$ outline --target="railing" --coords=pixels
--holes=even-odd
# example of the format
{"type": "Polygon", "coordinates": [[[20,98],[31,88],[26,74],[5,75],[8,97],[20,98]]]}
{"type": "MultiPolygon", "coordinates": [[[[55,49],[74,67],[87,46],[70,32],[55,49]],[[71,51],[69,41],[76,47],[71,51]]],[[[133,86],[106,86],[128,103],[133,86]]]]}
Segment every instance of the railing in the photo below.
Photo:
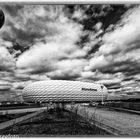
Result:
{"type": "Polygon", "coordinates": [[[26,120],[31,118],[39,114],[44,112],[46,109],[41,109],[43,110],[40,110],[36,112],[26,115],[25,115],[21,117],[17,118],[4,122],[0,123],[0,130],[4,129],[11,126],[26,120]]]}
{"type": "Polygon", "coordinates": [[[38,111],[42,109],[47,109],[47,107],[39,107],[41,108],[37,107],[39,108],[35,107],[37,108],[28,108],[14,109],[4,110],[0,110],[0,115],[14,114],[17,114],[26,113],[38,111]]]}

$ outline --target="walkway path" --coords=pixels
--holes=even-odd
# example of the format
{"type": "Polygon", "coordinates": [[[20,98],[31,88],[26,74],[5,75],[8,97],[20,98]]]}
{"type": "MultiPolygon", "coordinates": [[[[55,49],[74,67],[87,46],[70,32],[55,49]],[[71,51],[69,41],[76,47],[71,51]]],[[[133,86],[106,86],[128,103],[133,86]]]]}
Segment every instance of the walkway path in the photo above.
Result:
{"type": "Polygon", "coordinates": [[[93,119],[99,122],[104,124],[121,131],[122,135],[140,136],[140,115],[132,114],[124,112],[120,112],[118,111],[112,110],[105,108],[87,107],[82,106],[78,105],[74,105],[76,106],[66,106],[70,109],[77,111],[77,115],[78,114],[82,116],[87,118],[88,119],[93,119]]]}

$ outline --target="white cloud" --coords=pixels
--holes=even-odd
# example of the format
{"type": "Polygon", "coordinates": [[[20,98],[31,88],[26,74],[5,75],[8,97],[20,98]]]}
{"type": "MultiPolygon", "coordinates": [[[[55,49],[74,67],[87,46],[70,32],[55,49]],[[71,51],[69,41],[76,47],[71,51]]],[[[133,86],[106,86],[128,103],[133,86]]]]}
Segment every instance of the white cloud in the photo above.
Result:
{"type": "Polygon", "coordinates": [[[111,79],[116,78],[115,75],[111,74],[104,74],[97,70],[95,72],[89,71],[85,71],[81,72],[81,77],[85,79],[92,79],[96,81],[103,79],[111,79]]]}
{"type": "MultiPolygon", "coordinates": [[[[138,63],[139,63],[140,57],[138,54],[140,50],[139,48],[140,42],[140,29],[139,31],[140,25],[140,6],[139,6],[132,9],[125,13],[119,23],[116,25],[114,30],[104,34],[103,39],[102,37],[103,44],[90,60],[89,66],[86,67],[86,69],[92,70],[101,69],[109,66],[114,65],[120,63],[120,66],[120,69],[122,66],[125,67],[125,62],[126,61],[134,61],[138,63]],[[119,62],[124,62],[124,63],[121,63],[119,62]]],[[[117,68],[113,68],[115,69],[119,69],[119,65],[117,68]]]]}
{"type": "Polygon", "coordinates": [[[30,79],[33,80],[38,80],[36,81],[43,80],[49,80],[51,78],[49,78],[44,74],[41,75],[37,74],[33,74],[35,75],[30,75],[30,79]]]}
{"type": "Polygon", "coordinates": [[[29,84],[33,82],[29,80],[28,81],[22,82],[23,81],[18,82],[14,82],[13,85],[13,89],[22,89],[29,84]]]}
{"type": "MultiPolygon", "coordinates": [[[[140,36],[139,38],[140,32],[138,29],[140,28],[140,6],[135,8],[134,8],[130,10],[124,14],[122,19],[118,25],[117,24],[115,30],[105,34],[103,38],[103,41],[108,44],[105,44],[107,48],[106,50],[107,52],[109,48],[112,49],[113,49],[117,51],[118,48],[118,51],[122,51],[128,48],[135,47],[135,43],[139,41],[140,41],[140,36]],[[106,45],[110,45],[110,47],[109,47],[106,45]],[[114,43],[114,47],[113,45],[114,43]]],[[[100,48],[101,50],[103,49],[101,48],[100,48]]]]}
{"type": "Polygon", "coordinates": [[[89,66],[85,67],[86,70],[95,70],[101,68],[110,64],[110,61],[112,61],[112,58],[106,58],[106,57],[102,55],[100,56],[96,56],[90,59],[89,66]]]}
{"type": "Polygon", "coordinates": [[[102,80],[97,81],[96,83],[104,84],[105,85],[109,85],[120,84],[122,80],[120,79],[116,79],[118,78],[114,79],[102,80]]]}
{"type": "Polygon", "coordinates": [[[84,10],[83,10],[79,8],[80,9],[75,10],[74,15],[73,13],[72,17],[77,19],[79,20],[82,20],[87,18],[87,16],[88,15],[84,14],[84,10]]]}
{"type": "Polygon", "coordinates": [[[57,62],[64,59],[74,59],[83,57],[86,55],[86,51],[78,46],[77,47],[76,43],[79,39],[82,33],[82,26],[67,18],[61,10],[60,11],[61,14],[57,17],[55,16],[56,19],[54,21],[54,16],[50,16],[50,20],[43,26],[48,26],[53,29],[56,29],[55,34],[48,34],[44,37],[44,41],[42,43],[42,41],[38,39],[36,43],[27,51],[20,55],[17,61],[16,66],[20,69],[25,69],[25,71],[33,72],[40,71],[51,71],[55,69],[56,65],[57,62]]]}
{"type": "Polygon", "coordinates": [[[48,73],[46,74],[52,78],[57,78],[68,79],[75,78],[79,77],[81,72],[85,66],[86,64],[87,66],[87,61],[83,59],[75,59],[71,60],[63,60],[56,63],[56,67],[54,71],[48,73]]]}
{"type": "Polygon", "coordinates": [[[140,74],[137,74],[133,76],[135,80],[139,80],[140,82],[140,74]]]}
{"type": "Polygon", "coordinates": [[[122,19],[120,23],[120,25],[124,25],[119,27],[119,25],[117,25],[115,30],[112,32],[106,34],[103,39],[106,43],[107,42],[119,43],[123,45],[124,44],[125,46],[121,46],[124,47],[128,47],[130,46],[126,46],[126,43],[128,45],[129,43],[133,43],[135,40],[136,42],[138,38],[139,40],[140,31],[138,30],[140,27],[140,7],[136,7],[138,8],[134,8],[130,10],[124,14],[122,19]]]}
{"type": "Polygon", "coordinates": [[[114,43],[111,43],[107,44],[107,43],[103,45],[99,48],[99,53],[106,55],[112,54],[116,54],[116,53],[120,52],[121,48],[122,47],[118,44],[114,43]]]}
{"type": "Polygon", "coordinates": [[[81,72],[81,76],[85,79],[93,78],[95,75],[95,73],[90,71],[83,71],[85,72],[81,72]]]}
{"type": "Polygon", "coordinates": [[[133,80],[129,80],[131,81],[124,81],[120,84],[124,86],[129,86],[134,83],[136,82],[133,80]]]}
{"type": "MultiPolygon", "coordinates": [[[[20,73],[15,73],[15,80],[20,81],[30,80],[30,82],[37,80],[59,79],[78,79],[83,80],[83,79],[95,81],[102,83],[109,86],[116,84],[120,90],[113,90],[119,92],[124,88],[118,86],[122,81],[125,75],[121,73],[114,74],[102,73],[104,69],[110,68],[111,70],[118,71],[121,69],[125,70],[129,64],[125,65],[125,63],[128,59],[134,62],[140,62],[140,51],[139,47],[140,43],[140,37],[139,39],[140,31],[139,32],[140,24],[140,7],[132,9],[124,14],[122,18],[118,24],[114,25],[110,25],[108,31],[103,35],[104,31],[102,29],[103,23],[99,22],[93,26],[94,31],[83,31],[83,26],[79,23],[70,19],[75,18],[80,21],[87,18],[84,13],[85,11],[79,8],[77,11],[77,8],[71,18],[68,18],[62,6],[53,6],[35,5],[33,6],[29,5],[25,5],[15,13],[17,16],[11,16],[12,13],[7,13],[7,19],[6,23],[4,27],[1,31],[1,37],[5,36],[8,39],[13,39],[20,43],[22,43],[30,46],[29,50],[20,55],[17,61],[16,65],[20,73]],[[80,40],[80,36],[88,35],[89,41],[84,44],[83,49],[75,43],[80,40]],[[40,73],[42,72],[44,75],[39,74],[24,75],[25,72],[40,73]],[[87,61],[86,59],[88,52],[93,53],[89,55],[87,61]],[[101,43],[101,45],[98,51],[98,47],[101,43]],[[115,64],[119,64],[116,67],[115,64]],[[99,69],[101,71],[96,71],[99,69]]],[[[2,40],[0,44],[3,46],[0,50],[2,55],[0,55],[0,62],[2,61],[4,63],[0,63],[0,67],[6,69],[13,68],[11,61],[13,61],[12,56],[8,57],[8,50],[5,48],[11,48],[13,43],[6,41],[2,40]]],[[[135,81],[133,81],[131,86],[133,87],[137,88],[137,85],[134,84],[135,81]]],[[[13,55],[20,54],[20,51],[15,51],[13,55]]],[[[131,85],[127,83],[120,85],[121,86],[129,86],[131,85]]],[[[140,80],[136,77],[133,77],[137,80],[140,80]]],[[[24,83],[21,83],[20,87],[24,83]]]]}
{"type": "Polygon", "coordinates": [[[96,30],[100,30],[103,24],[100,22],[98,22],[95,26],[96,30]]]}
{"type": "Polygon", "coordinates": [[[8,41],[6,41],[0,38],[0,46],[7,48],[9,48],[13,47],[13,46],[12,42],[8,41]]]}
{"type": "Polygon", "coordinates": [[[30,76],[27,74],[20,73],[20,71],[16,70],[18,71],[15,71],[14,77],[22,80],[27,79],[28,80],[30,76]]]}
{"type": "Polygon", "coordinates": [[[0,91],[7,91],[11,89],[12,88],[12,84],[6,81],[1,80],[0,83],[0,91]]]}

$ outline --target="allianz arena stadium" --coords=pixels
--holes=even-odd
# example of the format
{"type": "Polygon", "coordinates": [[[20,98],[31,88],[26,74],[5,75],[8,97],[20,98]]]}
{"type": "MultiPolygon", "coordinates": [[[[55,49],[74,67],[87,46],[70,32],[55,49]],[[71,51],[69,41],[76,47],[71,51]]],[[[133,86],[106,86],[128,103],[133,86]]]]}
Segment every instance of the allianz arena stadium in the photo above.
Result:
{"type": "Polygon", "coordinates": [[[98,84],[85,82],[75,81],[56,80],[49,80],[47,81],[40,81],[32,83],[26,86],[23,90],[23,98],[25,101],[26,102],[34,102],[39,103],[37,102],[44,103],[51,102],[55,103],[59,103],[80,102],[85,102],[100,101],[105,101],[108,95],[107,89],[105,86],[98,84]]]}

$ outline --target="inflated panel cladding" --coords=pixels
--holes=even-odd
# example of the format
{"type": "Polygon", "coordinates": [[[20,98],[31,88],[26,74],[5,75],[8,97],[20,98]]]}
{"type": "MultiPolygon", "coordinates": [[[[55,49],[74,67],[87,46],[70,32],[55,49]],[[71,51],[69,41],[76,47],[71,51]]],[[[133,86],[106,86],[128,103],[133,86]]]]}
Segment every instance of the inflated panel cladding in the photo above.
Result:
{"type": "Polygon", "coordinates": [[[74,101],[91,101],[102,100],[102,98],[106,98],[107,94],[107,92],[106,88],[102,89],[101,90],[101,86],[98,84],[84,82],[70,81],[54,80],[51,80],[47,81],[41,81],[33,83],[24,88],[23,93],[23,98],[27,101],[51,102],[56,102],[63,101],[67,102],[74,101]],[[95,89],[98,91],[93,91],[87,90],[85,91],[81,89],[83,88],[90,89],[95,89]]]}

